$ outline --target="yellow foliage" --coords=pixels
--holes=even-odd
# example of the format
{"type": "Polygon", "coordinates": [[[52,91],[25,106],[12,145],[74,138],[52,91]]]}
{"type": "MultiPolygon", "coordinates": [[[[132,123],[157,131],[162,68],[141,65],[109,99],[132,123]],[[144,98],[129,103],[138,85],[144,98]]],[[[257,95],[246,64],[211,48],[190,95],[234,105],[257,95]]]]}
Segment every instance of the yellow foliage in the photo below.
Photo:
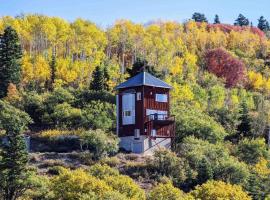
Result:
{"type": "Polygon", "coordinates": [[[58,137],[62,136],[66,136],[75,135],[80,136],[82,132],[82,130],[61,130],[54,129],[50,130],[47,130],[40,132],[39,136],[41,137],[50,138],[58,137]]]}
{"type": "Polygon", "coordinates": [[[248,73],[249,83],[252,88],[257,89],[257,90],[262,89],[262,88],[264,81],[262,75],[260,73],[256,73],[256,72],[251,71],[249,72],[248,73]]]}
{"type": "Polygon", "coordinates": [[[208,181],[208,182],[196,187],[191,193],[195,198],[195,199],[212,200],[251,200],[251,198],[245,193],[241,187],[242,186],[235,185],[231,185],[231,184],[220,181],[208,181]]]}
{"type": "Polygon", "coordinates": [[[194,95],[190,86],[188,85],[180,85],[174,82],[175,83],[172,83],[173,88],[174,88],[171,93],[171,95],[174,100],[181,101],[190,101],[194,99],[194,95]]]}
{"type": "Polygon", "coordinates": [[[264,177],[269,177],[270,175],[270,170],[269,163],[270,165],[269,161],[264,158],[260,158],[259,162],[253,167],[256,172],[260,175],[264,177]]]}
{"type": "Polygon", "coordinates": [[[40,82],[44,82],[50,78],[50,67],[48,63],[45,59],[44,57],[40,56],[39,56],[35,59],[34,64],[34,71],[35,79],[36,79],[40,82]]]}
{"type": "Polygon", "coordinates": [[[13,104],[19,101],[20,99],[21,101],[21,96],[20,96],[15,84],[10,83],[8,86],[7,91],[7,96],[5,97],[5,101],[6,100],[13,104]]]}
{"type": "Polygon", "coordinates": [[[73,171],[66,169],[62,168],[59,175],[52,179],[52,189],[55,195],[56,199],[75,200],[80,200],[84,195],[93,193],[98,196],[101,197],[107,192],[112,191],[112,188],[108,185],[102,180],[100,180],[90,175],[82,169],[78,169],[73,171]]]}
{"type": "Polygon", "coordinates": [[[161,183],[159,184],[151,190],[149,197],[149,200],[193,200],[194,198],[190,195],[188,195],[183,192],[177,188],[175,188],[170,182],[168,183],[163,184],[161,183]]]}

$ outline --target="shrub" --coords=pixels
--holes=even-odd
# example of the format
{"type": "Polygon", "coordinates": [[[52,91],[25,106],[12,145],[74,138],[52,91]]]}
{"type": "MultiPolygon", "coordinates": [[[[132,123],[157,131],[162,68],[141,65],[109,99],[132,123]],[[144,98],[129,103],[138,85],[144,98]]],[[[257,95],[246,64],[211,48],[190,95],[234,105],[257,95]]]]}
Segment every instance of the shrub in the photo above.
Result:
{"type": "Polygon", "coordinates": [[[261,139],[257,138],[259,139],[254,139],[248,140],[250,139],[244,139],[240,141],[237,147],[237,156],[243,161],[249,164],[256,164],[262,157],[266,158],[269,157],[269,153],[268,153],[266,145],[264,139],[261,139]]]}
{"type": "MultiPolygon", "coordinates": [[[[206,165],[202,167],[202,163],[206,161],[207,167],[213,174],[213,178],[239,184],[244,184],[246,181],[249,175],[248,169],[245,163],[240,162],[236,159],[230,155],[228,149],[224,145],[220,144],[212,144],[206,141],[201,140],[193,137],[186,137],[180,147],[177,151],[179,152],[180,156],[186,158],[190,165],[192,169],[197,170],[198,174],[197,180],[194,180],[195,184],[202,183],[202,179],[200,180],[202,174],[206,174],[204,176],[210,171],[206,171],[206,165]]],[[[208,180],[204,178],[203,183],[208,180]]],[[[212,178],[209,175],[208,178],[212,178]]]]}
{"type": "Polygon", "coordinates": [[[109,186],[113,188],[114,191],[117,191],[125,196],[130,199],[141,199],[145,199],[145,195],[143,190],[129,177],[128,176],[120,175],[119,171],[110,167],[106,165],[103,165],[98,164],[91,166],[89,170],[90,175],[94,176],[99,179],[104,180],[109,186]]]}
{"type": "Polygon", "coordinates": [[[98,101],[92,101],[84,107],[82,111],[83,119],[82,126],[87,129],[92,128],[90,129],[95,129],[110,130],[113,128],[116,120],[115,109],[116,111],[115,105],[109,103],[98,101]]]}
{"type": "Polygon", "coordinates": [[[90,130],[83,133],[81,137],[81,145],[82,149],[89,149],[92,153],[93,151],[94,159],[99,159],[107,155],[111,155],[117,152],[119,147],[118,148],[119,139],[115,136],[111,134],[107,134],[103,131],[98,129],[96,130],[90,130]]]}
{"type": "Polygon", "coordinates": [[[65,102],[65,103],[60,104],[56,105],[53,112],[51,116],[53,120],[55,125],[59,128],[77,128],[79,127],[82,120],[82,113],[80,109],[75,108],[71,107],[71,105],[65,102]]]}
{"type": "Polygon", "coordinates": [[[164,149],[162,150],[155,151],[154,156],[154,160],[153,158],[152,164],[154,168],[154,170],[158,172],[161,176],[166,176],[170,177],[175,181],[179,183],[180,183],[186,180],[186,176],[187,170],[189,167],[185,161],[179,157],[177,157],[177,155],[169,150],[164,149]]]}
{"type": "Polygon", "coordinates": [[[190,200],[195,199],[191,196],[187,195],[183,192],[177,188],[176,188],[171,184],[173,183],[168,183],[164,184],[160,183],[152,189],[149,195],[149,196],[148,200],[190,200]]]}
{"type": "Polygon", "coordinates": [[[72,171],[62,168],[59,175],[53,178],[52,181],[51,190],[52,190],[54,194],[56,199],[75,200],[80,200],[81,198],[85,198],[85,196],[90,195],[92,196],[93,194],[98,196],[101,197],[107,192],[112,190],[112,188],[106,184],[107,183],[102,180],[100,180],[92,176],[81,169],[79,169],[72,171]]]}
{"type": "Polygon", "coordinates": [[[112,168],[107,165],[94,164],[96,165],[91,166],[89,170],[89,171],[91,175],[96,177],[100,179],[103,179],[108,176],[118,176],[120,175],[118,170],[112,168]]]}
{"type": "Polygon", "coordinates": [[[220,199],[229,200],[251,200],[251,199],[243,190],[240,186],[228,184],[221,181],[209,181],[201,186],[197,186],[194,191],[190,193],[196,198],[194,199],[213,200],[222,200],[220,199]]]}
{"type": "Polygon", "coordinates": [[[222,141],[227,134],[222,126],[218,123],[213,118],[206,114],[200,111],[189,106],[180,105],[175,111],[176,117],[176,133],[177,135],[180,139],[184,137],[189,135],[193,135],[198,138],[210,141],[210,142],[214,143],[218,141],[222,141]]]}

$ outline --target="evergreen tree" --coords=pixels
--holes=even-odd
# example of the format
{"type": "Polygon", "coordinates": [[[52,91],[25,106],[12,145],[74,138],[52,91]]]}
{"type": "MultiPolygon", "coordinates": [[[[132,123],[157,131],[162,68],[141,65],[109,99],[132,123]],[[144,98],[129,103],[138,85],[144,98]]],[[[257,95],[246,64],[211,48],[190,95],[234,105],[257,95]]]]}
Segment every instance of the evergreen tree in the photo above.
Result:
{"type": "Polygon", "coordinates": [[[0,89],[0,98],[2,98],[6,96],[7,92],[7,88],[10,83],[17,85],[19,84],[21,76],[21,65],[20,60],[22,56],[22,50],[20,45],[18,36],[15,30],[11,27],[7,27],[4,31],[3,35],[0,36],[0,89]]]}
{"type": "Polygon", "coordinates": [[[243,101],[240,106],[240,115],[239,120],[240,124],[239,124],[237,129],[239,134],[242,134],[244,137],[251,136],[251,120],[249,115],[249,111],[246,101],[243,101]]]}
{"type": "Polygon", "coordinates": [[[30,117],[25,113],[21,111],[2,101],[0,101],[0,110],[1,108],[0,117],[0,129],[5,130],[6,134],[6,141],[2,145],[2,149],[0,153],[1,160],[0,161],[0,195],[1,199],[6,200],[14,200],[19,198],[25,191],[30,186],[28,180],[29,172],[27,168],[28,158],[25,141],[22,134],[26,129],[28,124],[30,121],[30,117]]]}
{"type": "Polygon", "coordinates": [[[52,58],[50,64],[51,73],[50,82],[50,90],[52,91],[54,86],[56,74],[56,57],[54,53],[52,56],[52,58]]]}
{"type": "Polygon", "coordinates": [[[153,67],[155,66],[150,66],[146,60],[140,58],[139,57],[133,65],[131,69],[127,69],[128,74],[129,72],[130,77],[132,77],[143,71],[145,71],[151,74],[156,77],[161,78],[161,79],[164,78],[164,74],[163,76],[162,72],[158,71],[153,67]]]}
{"type": "Polygon", "coordinates": [[[220,20],[218,15],[216,13],[214,20],[214,24],[220,24],[220,20]]]}
{"type": "Polygon", "coordinates": [[[92,90],[99,91],[104,90],[104,82],[105,84],[104,72],[100,66],[97,66],[95,70],[92,75],[92,80],[90,84],[90,89],[92,90]]]}
{"type": "Polygon", "coordinates": [[[204,14],[196,12],[192,15],[192,19],[196,22],[206,22],[207,24],[208,21],[204,14]]]}
{"type": "Polygon", "coordinates": [[[260,30],[265,31],[269,31],[269,23],[262,15],[258,20],[258,25],[257,26],[260,30]]]}
{"type": "Polygon", "coordinates": [[[200,164],[199,165],[198,172],[198,176],[197,178],[198,184],[202,184],[208,181],[209,180],[213,179],[213,172],[212,168],[210,164],[206,159],[207,158],[203,158],[200,164]]]}
{"type": "Polygon", "coordinates": [[[237,19],[236,18],[234,25],[237,26],[248,26],[249,25],[249,21],[244,15],[240,14],[239,15],[237,19]]]}

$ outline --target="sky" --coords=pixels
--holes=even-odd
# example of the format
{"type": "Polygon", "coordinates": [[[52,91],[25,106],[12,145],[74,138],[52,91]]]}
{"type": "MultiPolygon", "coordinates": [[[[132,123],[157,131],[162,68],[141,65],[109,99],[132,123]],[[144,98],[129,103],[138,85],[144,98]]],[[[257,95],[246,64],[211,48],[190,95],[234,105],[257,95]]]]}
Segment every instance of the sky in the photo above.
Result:
{"type": "Polygon", "coordinates": [[[41,14],[61,17],[69,21],[73,21],[77,18],[83,18],[92,21],[101,26],[105,27],[113,24],[118,19],[128,19],[138,23],[146,23],[153,20],[170,20],[182,22],[190,18],[194,12],[199,12],[204,13],[210,22],[212,22],[215,14],[219,15],[221,22],[232,24],[237,17],[239,13],[241,13],[252,21],[254,25],[257,24],[257,20],[262,14],[270,21],[270,11],[269,13],[270,4],[269,0],[198,0],[135,0],[131,1],[125,0],[0,0],[0,16],[10,15],[11,16],[16,16],[23,13],[26,14],[41,14]]]}

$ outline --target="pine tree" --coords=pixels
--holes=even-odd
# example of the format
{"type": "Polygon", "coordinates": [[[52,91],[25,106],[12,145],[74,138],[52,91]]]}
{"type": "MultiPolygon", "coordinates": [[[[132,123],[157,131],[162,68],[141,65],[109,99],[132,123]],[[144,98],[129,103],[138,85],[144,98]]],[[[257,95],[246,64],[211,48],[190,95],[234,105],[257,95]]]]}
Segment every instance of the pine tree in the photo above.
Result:
{"type": "Polygon", "coordinates": [[[241,134],[245,137],[251,136],[251,120],[249,115],[249,111],[246,101],[243,101],[240,106],[241,110],[240,108],[240,116],[239,118],[240,124],[239,124],[237,129],[239,134],[241,134]]]}
{"type": "Polygon", "coordinates": [[[0,101],[0,110],[1,108],[0,117],[0,128],[6,132],[6,141],[2,145],[2,149],[0,153],[1,160],[0,161],[0,175],[1,179],[0,184],[0,195],[1,199],[6,200],[14,200],[19,198],[25,191],[30,186],[28,180],[29,172],[27,168],[28,159],[28,155],[26,149],[26,145],[23,137],[22,132],[26,130],[27,126],[30,121],[30,117],[25,113],[13,107],[7,103],[0,101]]]}
{"type": "Polygon", "coordinates": [[[139,58],[138,58],[134,64],[133,65],[131,69],[127,69],[128,74],[129,72],[130,77],[132,77],[143,71],[145,71],[151,74],[156,77],[161,78],[161,79],[164,78],[164,74],[161,73],[163,72],[158,71],[153,67],[155,66],[152,66],[148,65],[148,64],[147,60],[139,58]]]}
{"type": "Polygon", "coordinates": [[[90,89],[92,90],[99,91],[104,90],[104,82],[105,84],[104,72],[100,66],[97,66],[95,70],[92,75],[92,80],[90,84],[90,89]]]}
{"type": "Polygon", "coordinates": [[[56,74],[56,57],[54,53],[52,56],[52,58],[50,64],[51,73],[50,82],[50,90],[52,91],[54,86],[56,74]]]}
{"type": "Polygon", "coordinates": [[[3,35],[0,36],[0,89],[0,98],[2,98],[6,96],[7,92],[7,88],[10,83],[17,85],[20,83],[21,73],[21,65],[20,60],[22,56],[22,51],[18,36],[15,30],[11,27],[7,27],[4,31],[3,35]]]}
{"type": "Polygon", "coordinates": [[[239,15],[237,19],[236,18],[234,25],[237,26],[248,26],[249,25],[249,21],[244,15],[240,14],[239,15]]]}
{"type": "Polygon", "coordinates": [[[206,22],[207,24],[208,21],[204,14],[196,12],[192,15],[192,19],[196,22],[206,22]]]}
{"type": "Polygon", "coordinates": [[[216,13],[214,20],[214,24],[220,24],[220,20],[218,15],[216,13]]]}
{"type": "Polygon", "coordinates": [[[197,181],[198,179],[198,184],[202,184],[206,182],[208,181],[206,180],[210,180],[213,179],[213,172],[212,168],[210,164],[206,159],[207,158],[203,158],[200,164],[199,165],[198,174],[197,181]]]}
{"type": "Polygon", "coordinates": [[[265,31],[269,31],[269,22],[262,16],[258,19],[258,23],[257,27],[261,30],[267,32],[265,31]]]}

